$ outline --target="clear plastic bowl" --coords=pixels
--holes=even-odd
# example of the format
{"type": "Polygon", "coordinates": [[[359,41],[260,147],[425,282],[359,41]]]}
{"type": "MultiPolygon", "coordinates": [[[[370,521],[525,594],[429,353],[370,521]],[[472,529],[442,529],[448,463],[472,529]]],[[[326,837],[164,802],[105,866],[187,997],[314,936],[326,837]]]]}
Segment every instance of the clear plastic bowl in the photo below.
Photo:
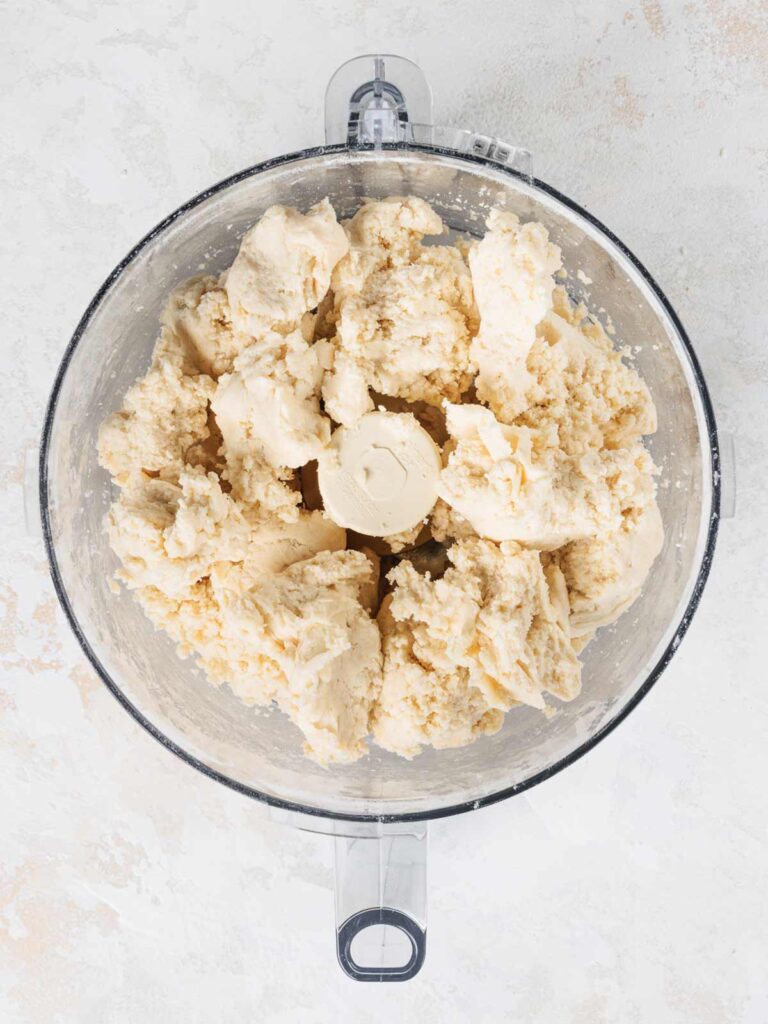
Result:
{"type": "Polygon", "coordinates": [[[330,819],[397,821],[432,818],[481,806],[529,787],[574,761],[617,724],[642,698],[674,654],[698,601],[713,553],[718,515],[719,485],[717,436],[711,407],[696,358],[677,318],[653,280],[626,248],[592,217],[552,189],[487,159],[424,146],[351,149],[343,144],[301,152],[250,168],[191,200],[151,232],[113,272],[88,308],[64,356],[48,408],[41,457],[41,500],[44,530],[57,592],[86,655],[115,696],[146,729],[182,758],[225,784],[271,804],[330,819]],[[499,733],[460,750],[427,751],[409,763],[374,746],[358,764],[324,769],[305,759],[299,731],[278,710],[248,709],[225,687],[213,688],[190,660],[179,659],[169,638],[155,631],[129,593],[113,593],[108,582],[117,566],[102,523],[114,493],[109,478],[97,463],[96,441],[99,424],[120,405],[127,389],[146,369],[158,330],[158,317],[172,287],[204,269],[220,271],[233,260],[241,234],[273,203],[305,208],[328,195],[341,218],[352,214],[363,198],[412,193],[429,201],[454,232],[480,235],[490,208],[498,205],[546,224],[578,288],[577,269],[589,280],[589,307],[610,311],[618,342],[638,347],[635,363],[650,388],[658,410],[659,430],[648,443],[662,474],[658,498],[666,530],[664,546],[640,598],[612,628],[601,630],[584,654],[583,693],[549,720],[530,708],[513,709],[499,733]]]}

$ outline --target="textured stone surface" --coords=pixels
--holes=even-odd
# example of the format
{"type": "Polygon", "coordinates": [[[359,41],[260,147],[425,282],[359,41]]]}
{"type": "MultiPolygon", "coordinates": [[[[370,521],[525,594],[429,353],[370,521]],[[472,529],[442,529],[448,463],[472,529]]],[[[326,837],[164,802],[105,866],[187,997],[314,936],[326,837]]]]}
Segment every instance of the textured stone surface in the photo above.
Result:
{"type": "Polygon", "coordinates": [[[403,2],[168,3],[8,2],[2,5],[2,238],[5,443],[0,468],[0,711],[3,824],[0,836],[0,1019],[6,1024],[286,1021],[480,1021],[759,1024],[768,1018],[766,892],[766,686],[761,643],[766,611],[765,477],[768,473],[765,294],[768,209],[768,18],[761,0],[683,2],[403,2]],[[329,75],[345,58],[379,48],[419,60],[434,86],[436,121],[489,130],[532,148],[538,174],[581,202],[615,230],[656,275],[688,327],[710,383],[722,427],[738,435],[739,516],[724,525],[711,581],[687,639],[659,686],[617,732],[571,769],[522,798],[434,826],[430,870],[430,949],[423,973],[406,987],[354,986],[334,964],[331,843],[269,822],[255,805],[203,778],[167,753],[127,717],[87,667],[54,599],[40,542],[25,535],[23,511],[24,452],[36,445],[44,403],[67,338],[101,280],[142,233],[191,194],[255,160],[322,141],[322,94],[329,75]]]}

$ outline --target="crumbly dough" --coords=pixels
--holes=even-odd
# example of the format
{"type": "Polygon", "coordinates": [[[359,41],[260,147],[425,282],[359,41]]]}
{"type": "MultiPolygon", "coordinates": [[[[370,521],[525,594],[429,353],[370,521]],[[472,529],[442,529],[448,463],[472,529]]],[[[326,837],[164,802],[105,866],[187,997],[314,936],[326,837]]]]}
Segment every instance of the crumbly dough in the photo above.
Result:
{"type": "Polygon", "coordinates": [[[630,508],[641,507],[654,500],[653,464],[647,450],[637,442],[626,448],[592,450],[570,457],[560,447],[536,449],[531,428],[499,424],[490,410],[480,405],[453,405],[448,407],[447,426],[455,445],[448,455],[439,486],[440,496],[472,525],[479,535],[496,541],[513,540],[540,550],[553,550],[570,542],[619,528],[622,515],[630,508]]]}
{"type": "MultiPolygon", "coordinates": [[[[421,198],[398,197],[366,202],[351,220],[340,225],[327,199],[306,212],[274,206],[244,236],[235,262],[222,276],[201,275],[179,286],[169,297],[149,368],[99,430],[99,458],[119,489],[105,523],[123,582],[153,622],[174,640],[181,656],[195,658],[214,685],[226,684],[245,704],[277,705],[302,729],[307,754],[321,763],[348,762],[364,755],[369,735],[385,749],[410,758],[426,745],[455,748],[501,728],[506,712],[520,703],[551,715],[550,699],[572,700],[582,685],[578,654],[599,628],[615,620],[636,598],[664,541],[655,495],[655,468],[642,438],[656,429],[656,411],[645,383],[583,306],[574,306],[554,278],[562,263],[543,226],[494,210],[482,240],[451,245],[424,244],[446,231],[438,215],[421,198]],[[324,510],[316,470],[333,456],[331,434],[338,425],[351,428],[376,408],[386,421],[418,422],[440,451],[436,501],[425,519],[387,538],[349,533],[324,510]]],[[[377,500],[370,475],[379,463],[362,466],[371,500],[377,500]]]]}
{"type": "Polygon", "coordinates": [[[181,472],[177,484],[153,478],[136,479],[124,489],[108,514],[108,527],[111,545],[123,564],[117,576],[130,588],[153,586],[170,596],[175,596],[210,574],[217,562],[238,562],[245,558],[248,550],[250,527],[236,502],[223,492],[217,475],[198,469],[181,472]]]}
{"type": "Polygon", "coordinates": [[[469,271],[459,251],[453,246],[423,245],[423,237],[444,234],[445,226],[428,204],[419,198],[396,198],[366,202],[345,226],[349,237],[350,251],[336,266],[332,282],[336,328],[333,369],[327,374],[323,392],[327,410],[338,423],[348,426],[373,407],[368,391],[438,405],[445,399],[456,401],[471,383],[469,354],[471,337],[478,324],[469,271]]]}
{"type": "MultiPolygon", "coordinates": [[[[343,551],[346,547],[346,530],[340,527],[320,511],[311,511],[300,509],[296,520],[287,522],[276,517],[266,522],[256,522],[249,535],[246,549],[240,560],[225,561],[221,560],[212,567],[210,575],[217,590],[227,589],[243,594],[266,576],[281,572],[289,566],[307,559],[324,551],[343,551]]],[[[375,565],[375,582],[378,583],[378,569],[375,565]]]]}
{"type": "Polygon", "coordinates": [[[652,565],[663,546],[664,532],[660,514],[655,501],[643,505],[631,507],[623,517],[620,526],[616,530],[570,543],[557,552],[557,562],[563,573],[569,594],[571,632],[574,637],[590,636],[599,628],[616,620],[638,597],[652,565]]]}
{"type": "Polygon", "coordinates": [[[298,328],[285,335],[270,331],[243,351],[234,361],[233,372],[220,377],[211,405],[221,432],[227,465],[235,473],[237,465],[250,454],[257,452],[274,468],[297,468],[320,456],[330,440],[330,421],[320,410],[319,389],[323,371],[315,347],[306,341],[298,328]]]}
{"type": "Polygon", "coordinates": [[[161,318],[161,322],[181,353],[190,372],[206,373],[215,379],[231,369],[234,359],[251,341],[250,336],[234,331],[227,294],[216,277],[202,275],[191,279],[172,292],[161,318]]]}
{"type": "Polygon", "coordinates": [[[126,485],[138,474],[156,474],[174,480],[185,466],[187,453],[193,446],[204,442],[209,438],[208,407],[215,390],[215,382],[206,373],[186,372],[185,359],[172,332],[166,326],[161,331],[149,371],[126,394],[122,408],[103,423],[99,433],[99,454],[101,463],[120,486],[126,485]]]}
{"type": "Polygon", "coordinates": [[[305,312],[318,306],[328,290],[332,270],[349,246],[345,232],[339,224],[328,200],[324,199],[304,215],[293,209],[281,206],[272,206],[244,236],[237,257],[225,277],[225,285],[234,326],[247,335],[258,338],[271,329],[284,332],[295,327],[305,312]]]}
{"type": "MultiPolygon", "coordinates": [[[[379,631],[361,601],[361,589],[372,579],[372,565],[365,553],[354,551],[324,552],[291,565],[278,574],[267,577],[240,596],[222,590],[220,604],[227,634],[235,645],[242,641],[252,645],[256,636],[261,657],[273,663],[277,671],[271,696],[303,731],[307,753],[323,763],[354,760],[364,754],[370,715],[381,684],[381,655],[379,631]]],[[[243,679],[233,689],[247,701],[251,698],[249,679],[243,679]]],[[[261,702],[257,687],[252,699],[261,702]]]]}
{"type": "Polygon", "coordinates": [[[532,222],[522,225],[514,214],[494,209],[487,220],[488,231],[481,241],[470,247],[468,257],[475,297],[480,315],[480,328],[472,344],[472,360],[477,370],[476,387],[478,398],[487,404],[502,422],[509,423],[526,407],[525,392],[532,379],[526,360],[536,338],[536,327],[551,307],[555,273],[561,268],[560,250],[549,241],[546,229],[540,223],[532,222]]]}
{"type": "Polygon", "coordinates": [[[203,579],[185,591],[172,596],[153,586],[138,590],[139,599],[147,615],[176,641],[181,656],[194,655],[213,683],[226,683],[244,703],[264,705],[274,701],[304,732],[306,753],[323,764],[355,760],[365,752],[365,739],[369,731],[369,717],[381,682],[381,654],[378,628],[361,602],[361,594],[370,581],[373,569],[365,554],[354,551],[324,551],[312,557],[300,560],[273,574],[261,574],[259,581],[242,593],[218,585],[214,577],[203,579]]]}
{"type": "Polygon", "coordinates": [[[457,542],[447,553],[452,565],[438,581],[421,575],[405,560],[388,575],[395,588],[379,616],[384,656],[383,685],[374,714],[373,733],[379,745],[410,758],[426,743],[438,748],[464,745],[483,732],[495,732],[501,725],[504,712],[519,703],[545,710],[544,691],[571,700],[580,690],[580,665],[571,645],[567,613],[553,603],[548,582],[538,554],[511,543],[496,544],[477,538],[457,542]]]}
{"type": "Polygon", "coordinates": [[[590,318],[584,306],[572,306],[563,287],[556,287],[552,295],[553,305],[537,326],[537,336],[527,358],[528,381],[523,398],[525,407],[513,422],[535,430],[538,447],[560,448],[567,456],[578,456],[591,450],[616,449],[628,446],[656,430],[656,411],[647,387],[635,369],[624,361],[599,322],[590,318]]]}

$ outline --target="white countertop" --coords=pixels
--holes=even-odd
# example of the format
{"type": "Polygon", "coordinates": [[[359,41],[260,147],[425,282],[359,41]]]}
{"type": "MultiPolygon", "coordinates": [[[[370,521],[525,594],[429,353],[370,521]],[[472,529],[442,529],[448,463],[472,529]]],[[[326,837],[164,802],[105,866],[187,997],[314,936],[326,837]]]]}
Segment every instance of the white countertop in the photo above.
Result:
{"type": "Polygon", "coordinates": [[[765,306],[768,208],[768,10],[760,0],[525,2],[189,2],[58,2],[4,5],[0,14],[4,119],[2,240],[5,445],[2,464],[0,771],[4,781],[0,841],[0,1019],[5,1024],[107,1024],[361,1021],[712,1024],[768,1021],[767,687],[761,641],[768,627],[766,516],[768,366],[765,306]],[[428,957],[420,977],[405,986],[355,985],[334,963],[331,841],[279,826],[246,799],[213,783],[168,754],[124,713],[88,667],[56,604],[40,542],[25,535],[22,512],[23,455],[37,443],[44,402],[69,334],[104,276],[151,225],[203,187],[257,160],[322,141],[322,96],[330,73],[347,57],[375,50],[403,53],[423,65],[435,92],[436,122],[489,130],[532,149],[536,172],[605,221],[651,269],[687,326],[707,377],[722,428],[736,434],[739,470],[737,518],[723,524],[712,576],[687,638],[660,683],[624,724],[585,758],[525,796],[432,827],[428,957]]]}

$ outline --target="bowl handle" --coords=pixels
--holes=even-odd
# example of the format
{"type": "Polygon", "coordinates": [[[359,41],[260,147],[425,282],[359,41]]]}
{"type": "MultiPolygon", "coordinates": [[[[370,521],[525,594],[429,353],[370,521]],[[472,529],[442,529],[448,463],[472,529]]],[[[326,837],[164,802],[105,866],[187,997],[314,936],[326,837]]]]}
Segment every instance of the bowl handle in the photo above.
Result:
{"type": "Polygon", "coordinates": [[[371,54],[354,58],[341,65],[329,81],[325,99],[325,128],[326,144],[343,144],[353,149],[380,148],[384,145],[429,147],[453,151],[503,165],[528,180],[532,180],[531,155],[527,149],[483,133],[453,127],[437,126],[432,123],[432,96],[430,87],[422,70],[410,60],[394,55],[371,54]]]}
{"type": "Polygon", "coordinates": [[[335,841],[335,884],[337,957],[345,974],[357,981],[376,982],[406,981],[415,976],[422,967],[426,951],[426,886],[427,826],[422,822],[412,826],[375,824],[353,836],[336,836],[335,841]]]}
{"type": "Polygon", "coordinates": [[[325,125],[326,143],[345,143],[352,146],[398,142],[402,137],[403,128],[410,123],[432,124],[432,93],[426,78],[419,66],[407,59],[393,55],[372,54],[353,58],[340,66],[329,81],[325,99],[325,125]]]}

